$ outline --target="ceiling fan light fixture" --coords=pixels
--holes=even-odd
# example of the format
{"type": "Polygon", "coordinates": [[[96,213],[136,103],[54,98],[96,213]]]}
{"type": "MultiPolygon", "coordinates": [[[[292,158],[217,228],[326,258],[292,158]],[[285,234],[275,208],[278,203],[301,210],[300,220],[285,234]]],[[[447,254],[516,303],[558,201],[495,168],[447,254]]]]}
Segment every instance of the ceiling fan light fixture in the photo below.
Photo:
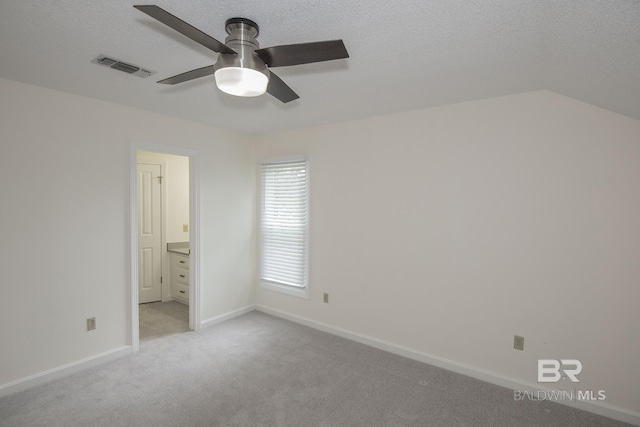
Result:
{"type": "Polygon", "coordinates": [[[245,18],[232,18],[226,21],[225,29],[228,35],[225,41],[225,45],[234,50],[235,54],[221,53],[214,67],[214,75],[217,87],[222,91],[228,94],[244,97],[253,97],[263,95],[267,90],[269,79],[269,72],[265,64],[254,52],[259,46],[256,38],[259,32],[258,25],[254,22],[245,18]]]}
{"type": "Polygon", "coordinates": [[[297,65],[348,58],[349,56],[342,40],[335,40],[274,46],[261,50],[256,38],[259,33],[258,24],[250,19],[238,17],[228,19],[225,23],[225,29],[228,35],[224,44],[156,5],[134,5],[135,8],[203,46],[219,54],[217,62],[212,66],[205,66],[158,81],[158,83],[172,85],[211,75],[212,70],[215,77],[217,88],[228,94],[244,97],[254,97],[268,92],[283,103],[288,103],[300,97],[274,73],[268,69],[272,67],[297,65]]]}
{"type": "Polygon", "coordinates": [[[268,76],[263,72],[249,68],[241,67],[226,67],[215,70],[214,75],[217,87],[222,91],[228,94],[243,97],[253,97],[262,95],[266,92],[269,80],[268,76]]]}

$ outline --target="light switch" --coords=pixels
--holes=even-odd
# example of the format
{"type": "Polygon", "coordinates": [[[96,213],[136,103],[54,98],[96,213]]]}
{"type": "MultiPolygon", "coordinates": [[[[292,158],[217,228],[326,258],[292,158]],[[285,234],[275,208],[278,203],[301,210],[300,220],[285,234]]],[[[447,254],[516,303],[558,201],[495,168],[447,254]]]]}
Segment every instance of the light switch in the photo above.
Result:
{"type": "Polygon", "coordinates": [[[189,227],[188,224],[183,224],[183,232],[187,232],[189,231],[189,227]]]}

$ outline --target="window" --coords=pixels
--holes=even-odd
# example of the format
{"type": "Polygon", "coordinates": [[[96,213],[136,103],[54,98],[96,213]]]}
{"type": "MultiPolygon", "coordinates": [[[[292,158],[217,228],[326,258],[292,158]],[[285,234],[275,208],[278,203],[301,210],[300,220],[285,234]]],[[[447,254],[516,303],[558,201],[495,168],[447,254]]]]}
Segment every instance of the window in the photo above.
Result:
{"type": "Polygon", "coordinates": [[[286,161],[262,163],[261,168],[261,278],[262,286],[268,288],[306,297],[308,297],[308,210],[309,198],[308,191],[309,185],[308,162],[304,160],[286,161]]]}

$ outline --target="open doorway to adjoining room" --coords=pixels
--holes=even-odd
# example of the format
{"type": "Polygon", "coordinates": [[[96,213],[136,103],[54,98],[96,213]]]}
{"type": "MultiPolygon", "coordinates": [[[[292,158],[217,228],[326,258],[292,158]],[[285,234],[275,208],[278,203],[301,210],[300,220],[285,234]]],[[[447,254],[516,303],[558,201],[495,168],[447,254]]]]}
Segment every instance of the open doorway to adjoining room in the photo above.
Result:
{"type": "Polygon", "coordinates": [[[131,343],[136,352],[141,342],[198,329],[199,319],[197,244],[198,229],[197,212],[194,208],[197,204],[197,194],[195,188],[197,181],[195,153],[180,148],[131,143],[131,266],[131,343]]]}

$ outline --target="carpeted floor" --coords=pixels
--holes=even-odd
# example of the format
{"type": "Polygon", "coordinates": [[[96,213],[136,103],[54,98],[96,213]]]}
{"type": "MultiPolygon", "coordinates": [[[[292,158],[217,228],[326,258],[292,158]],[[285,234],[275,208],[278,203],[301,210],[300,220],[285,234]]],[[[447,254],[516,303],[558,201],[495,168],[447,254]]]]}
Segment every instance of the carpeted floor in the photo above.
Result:
{"type": "Polygon", "coordinates": [[[550,402],[514,401],[512,391],[398,356],[258,312],[250,313],[197,332],[188,332],[145,341],[139,353],[0,399],[0,423],[3,427],[23,426],[368,426],[621,426],[625,424],[550,402]]]}
{"type": "Polygon", "coordinates": [[[189,306],[175,301],[158,302],[139,305],[139,328],[140,340],[142,345],[147,341],[189,331],[189,306]]]}

